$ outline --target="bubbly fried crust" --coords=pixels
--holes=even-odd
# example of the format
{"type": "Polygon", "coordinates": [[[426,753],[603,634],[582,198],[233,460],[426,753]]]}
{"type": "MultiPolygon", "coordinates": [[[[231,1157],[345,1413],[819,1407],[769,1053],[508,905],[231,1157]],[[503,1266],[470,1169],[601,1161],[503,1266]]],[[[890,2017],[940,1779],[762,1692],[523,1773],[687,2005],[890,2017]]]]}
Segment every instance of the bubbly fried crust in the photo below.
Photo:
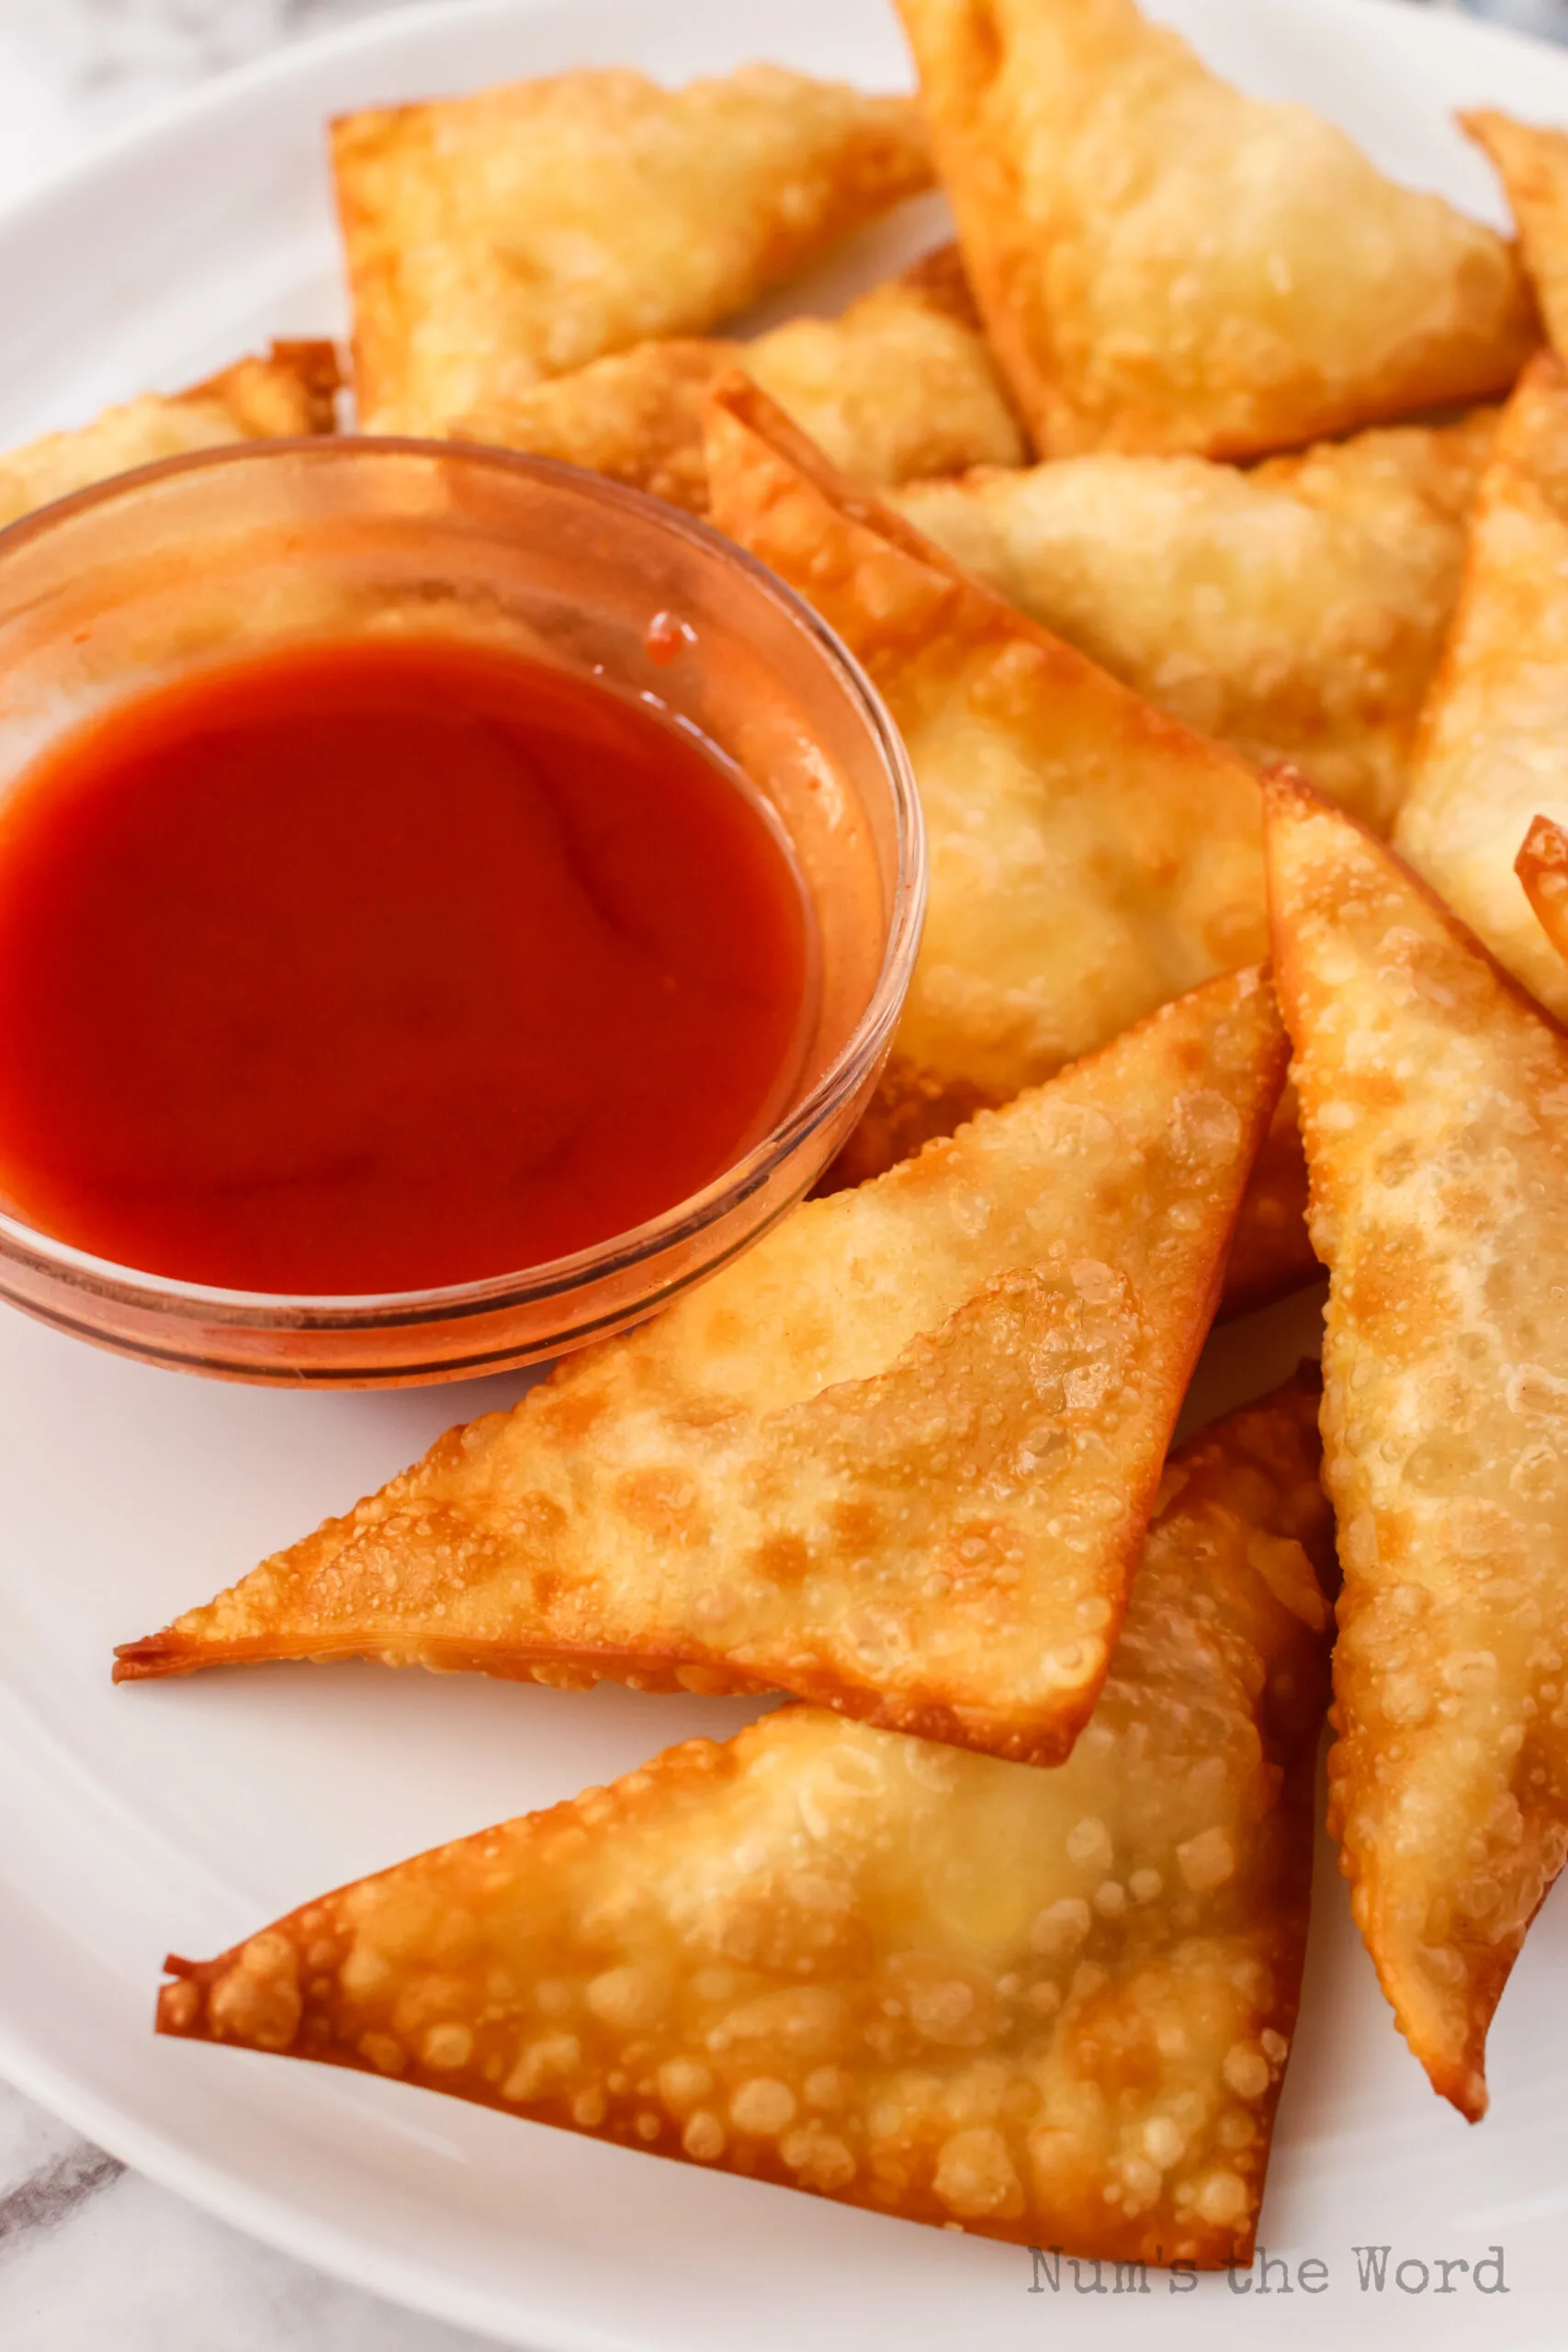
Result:
{"type": "Polygon", "coordinates": [[[966,265],[994,345],[1043,457],[1101,449],[1178,451],[1235,457],[1276,450],[1428,407],[1488,396],[1509,387],[1537,335],[1533,305],[1510,246],[1439,199],[1389,183],[1338,130],[1303,107],[1250,100],[1212,74],[1176,33],[1147,24],[1131,0],[899,0],[942,179],[953,205],[966,265]]]}
{"type": "Polygon", "coordinates": [[[628,351],[609,354],[567,375],[539,382],[458,418],[447,428],[452,438],[504,447],[581,466],[701,515],[708,505],[702,424],[704,397],[733,367],[743,346],[717,341],[671,338],[640,343],[628,351]]]}
{"type": "Polygon", "coordinates": [[[105,411],[87,426],[48,435],[0,456],[0,526],[11,523],[40,505],[145,464],[198,449],[243,440],[332,432],[339,372],[333,347],[328,342],[279,342],[265,356],[248,356],[214,378],[175,395],[149,394],[105,411]]]}
{"type": "Polygon", "coordinates": [[[868,293],[837,321],[795,318],[745,347],[741,359],[749,374],[816,442],[830,461],[846,474],[874,486],[892,485],[983,465],[1021,467],[1029,453],[1024,435],[978,322],[956,247],[929,254],[902,277],[868,293]]]}
{"type": "Polygon", "coordinates": [[[336,348],[325,340],[274,341],[265,356],[247,356],[179,397],[187,403],[211,400],[220,403],[242,434],[247,437],[274,438],[332,434],[335,425],[336,398],[343,380],[336,348]]]}
{"type": "Polygon", "coordinates": [[[1540,815],[1533,820],[1516,860],[1516,870],[1538,918],[1558,954],[1568,958],[1568,831],[1553,820],[1540,815]]]}
{"type": "Polygon", "coordinates": [[[1506,409],[1479,491],[1462,588],[1446,648],[1425,707],[1393,839],[1400,850],[1509,970],[1561,1018],[1568,1017],[1568,970],[1541,931],[1514,868],[1520,840],[1536,813],[1568,814],[1568,376],[1554,356],[1542,353],[1530,364],[1506,409]]]}
{"type": "Polygon", "coordinates": [[[896,1051],[889,1058],[868,1105],[849,1137],[815,1188],[818,1197],[867,1182],[918,1154],[928,1142],[952,1136],[981,1110],[998,1107],[999,1099],[964,1080],[945,1080],[896,1051]]]}
{"type": "Polygon", "coordinates": [[[1497,111],[1482,109],[1461,114],[1463,130],[1484,151],[1502,179],[1518,233],[1525,267],[1531,280],[1549,337],[1560,357],[1568,353],[1568,136],[1562,131],[1525,125],[1497,111]]]}
{"type": "MultiPolygon", "coordinates": [[[[1309,1283],[1321,1273],[1305,1223],[1307,1175],[1292,1088],[1284,1087],[1242,1199],[1224,1275],[1217,1321],[1249,1313],[1309,1283]]],[[[952,1134],[988,1102],[980,1090],[960,1081],[945,1081],[895,1053],[857,1125],[815,1189],[819,1196],[867,1182],[919,1151],[928,1141],[952,1134]]]]}
{"type": "Polygon", "coordinates": [[[333,156],[354,310],[355,381],[362,421],[372,430],[430,433],[604,356],[654,336],[703,334],[886,208],[931,184],[928,147],[917,107],[907,98],[875,97],[773,66],[756,66],[670,93],[632,70],[582,71],[491,88],[469,96],[352,114],[333,125],[333,156]]]}
{"type": "Polygon", "coordinates": [[[715,392],[707,406],[707,458],[714,520],[816,605],[873,675],[907,741],[924,807],[931,881],[922,947],[898,1032],[899,1051],[935,1076],[1006,1097],[1096,1047],[1158,1004],[1216,972],[1243,966],[1267,952],[1258,780],[1241,760],[1168,718],[973,580],[906,523],[845,481],[754,385],[739,377],[715,392]]]}
{"type": "Polygon", "coordinates": [[[119,1652],[121,1677],[268,1657],[355,1654],[571,1684],[610,1676],[645,1688],[780,1689],[894,1727],[1032,1760],[1058,1760],[1088,1718],[1104,1674],[1183,1390],[1211,1319],[1240,1194],[1283,1079],[1284,1039],[1266,981],[1248,972],[1210,984],[1048,1086],[976,1121],[872,1185],[807,1204],[734,1265],[638,1331],[569,1360],[515,1409],[448,1433],[410,1474],[159,1635],[119,1652]]]}
{"type": "Polygon", "coordinates": [[[1156,705],[1261,764],[1298,763],[1324,793],[1385,831],[1402,798],[1412,736],[1460,585],[1470,505],[1495,430],[1495,413],[1484,410],[1456,423],[1377,429],[1246,471],[1195,457],[1090,456],[1012,472],[982,472],[893,492],[888,503],[954,559],[1156,705]]]}
{"type": "Polygon", "coordinates": [[[1315,1473],[1314,1397],[1304,1385],[1230,1418],[1174,1455],[1104,1695],[1070,1762],[1032,1770],[789,1707],[722,1746],[692,1741],[611,1786],[428,1854],[310,1905],[210,1963],[172,1960],[157,2013],[161,2030],[383,2073],[530,2118],[913,2219],[1117,2259],[1249,2262],[1276,2100],[1295,2018],[1309,1899],[1313,1764],[1325,1701],[1330,1527],[1315,1473]]]}
{"type": "Polygon", "coordinates": [[[453,435],[580,464],[699,514],[708,505],[703,447],[703,396],[739,362],[810,432],[847,473],[874,484],[896,483],[985,464],[1018,466],[1026,455],[1023,437],[978,326],[955,249],[947,247],[863,298],[836,320],[797,318],[746,345],[718,341],[651,341],[530,388],[457,422],[453,435]]]}
{"type": "Polygon", "coordinates": [[[1337,1518],[1344,1583],[1334,1665],[1338,1738],[1330,1757],[1331,1816],[1357,1918],[1401,2028],[1438,2090],[1472,2119],[1485,2110],[1485,2031],[1529,1922],[1568,1849],[1568,1715],[1561,1698],[1567,1623],[1568,1466],[1561,1446],[1568,1361],[1568,1041],[1393,854],[1293,779],[1269,785],[1269,859],[1280,989],[1289,1022],[1311,1180],[1312,1236],[1331,1273],[1324,1363],[1325,1474],[1337,1518]]]}

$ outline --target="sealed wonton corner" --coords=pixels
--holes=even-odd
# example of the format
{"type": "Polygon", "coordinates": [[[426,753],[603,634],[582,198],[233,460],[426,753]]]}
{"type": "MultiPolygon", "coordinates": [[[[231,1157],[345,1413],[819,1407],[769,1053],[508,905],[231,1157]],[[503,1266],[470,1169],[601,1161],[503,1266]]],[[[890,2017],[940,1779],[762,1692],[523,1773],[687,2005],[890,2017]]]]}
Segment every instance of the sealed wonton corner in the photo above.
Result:
{"type": "Polygon", "coordinates": [[[652,337],[704,334],[798,271],[853,230],[931,183],[926,138],[914,104],[761,64],[669,92],[632,69],[586,70],[505,85],[467,96],[350,114],[333,125],[333,157],[353,304],[355,388],[362,427],[381,432],[432,433],[532,385],[652,337]]]}
{"type": "Polygon", "coordinates": [[[35,508],[135,468],[191,451],[250,439],[332,433],[340,373],[333,346],[326,341],[275,342],[266,355],[247,356],[215,377],[175,395],[149,394],[105,411],[86,426],[50,434],[0,456],[0,526],[14,522],[35,508]]]}
{"type": "Polygon", "coordinates": [[[1451,424],[1380,428],[1245,470],[1195,457],[1094,456],[917,485],[889,493],[889,503],[951,556],[1161,708],[1234,748],[1257,765],[1298,764],[1321,791],[1386,832],[1404,793],[1412,737],[1459,590],[1470,509],[1496,425],[1491,410],[1451,424]]]}
{"type": "Polygon", "coordinates": [[[1568,958],[1568,831],[1551,819],[1535,817],[1516,860],[1516,870],[1545,933],[1559,954],[1568,958]]]}
{"type": "Polygon", "coordinates": [[[1533,302],[1511,246],[1440,199],[1389,182],[1339,130],[1303,107],[1249,99],[1213,74],[1177,33],[1146,21],[1131,0],[899,0],[943,185],[953,202],[966,266],[998,355],[1044,458],[1107,448],[1247,457],[1508,389],[1539,334],[1533,302]]]}
{"type": "Polygon", "coordinates": [[[1280,2085],[1294,2030],[1310,1892],[1314,1765],[1325,1694],[1332,1529],[1317,1480],[1314,1387],[1303,1383],[1200,1434],[1174,1455],[1100,1707],[1069,1761],[1053,1770],[1000,1763],[792,1706],[721,1745],[692,1741],[610,1786],[427,1854],[316,1901],[208,1964],[175,1960],[158,2007],[161,2030],[376,2072],[620,2143],[905,2217],[1113,2259],[1216,2267],[1250,2262],[1280,2085]]]}
{"type": "Polygon", "coordinates": [[[1247,971],[1194,991],[1089,1060],[862,1189],[807,1204],[739,1260],[639,1329],[566,1360],[514,1408],[450,1432],[407,1475],[164,1632],[121,1650],[116,1675],[135,1678],[268,1658],[355,1655],[582,1687],[607,1677],[647,1689],[783,1690],[888,1725],[1036,1761],[1067,1753],[1100,1690],[1183,1394],[1212,1317],[1241,1194],[1284,1076],[1284,1038],[1266,980],[1247,971]]]}
{"type": "Polygon", "coordinates": [[[1568,1647],[1568,1457],[1562,1442],[1568,1378],[1568,1039],[1393,854],[1294,779],[1270,780],[1269,852],[1278,982],[1290,1027],[1311,1180],[1313,1237],[1331,1272],[1324,1361],[1325,1477],[1336,1509],[1344,1581],[1334,1668],[1337,1739],[1329,1758],[1331,1816],[1358,1920],[1401,2029],[1438,2089],[1472,2120],[1485,2111],[1485,2032],[1529,1924],[1568,1851],[1568,1715],[1562,1676],[1568,1647]]]}
{"type": "Polygon", "coordinates": [[[1536,814],[1568,815],[1568,376],[1555,356],[1543,353],[1532,362],[1506,409],[1478,494],[1462,589],[1443,657],[1425,707],[1394,837],[1398,848],[1509,970],[1559,1017],[1568,1017],[1568,971],[1541,930],[1515,867],[1520,842],[1536,814]]]}
{"type": "Polygon", "coordinates": [[[955,248],[937,250],[888,284],[874,288],[836,319],[795,318],[744,345],[716,340],[654,340],[532,386],[456,422],[453,435],[580,464],[699,514],[708,507],[702,425],[705,395],[739,362],[814,435],[846,473],[874,484],[898,483],[983,465],[1018,466],[1026,453],[1022,434],[980,330],[955,248]]]}

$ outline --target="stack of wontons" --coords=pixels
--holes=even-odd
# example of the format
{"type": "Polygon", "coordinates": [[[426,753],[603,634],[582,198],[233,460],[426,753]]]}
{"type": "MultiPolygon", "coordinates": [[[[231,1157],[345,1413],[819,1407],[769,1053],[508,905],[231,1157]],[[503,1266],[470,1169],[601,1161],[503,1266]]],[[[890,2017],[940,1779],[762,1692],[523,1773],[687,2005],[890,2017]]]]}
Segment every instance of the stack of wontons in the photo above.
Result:
{"type": "MultiPolygon", "coordinates": [[[[1314,1757],[1334,1673],[1330,1815],[1361,1931],[1400,2027],[1438,2092],[1479,2118],[1486,2027],[1568,1837],[1568,136],[1470,118],[1512,198],[1519,244],[1382,177],[1339,132],[1302,109],[1244,98],[1126,0],[900,0],[920,96],[875,100],[764,66],[670,94],[629,72],[587,73],[346,119],[333,128],[364,427],[496,441],[589,464],[708,516],[816,605],[869,670],[909,745],[931,836],[931,912],[892,1066],[829,1185],[739,1261],[646,1327],[573,1358],[514,1409],[455,1430],[383,1490],[119,1657],[122,1678],[345,1654],[581,1687],[789,1695],[736,1740],[677,1747],[624,1780],[321,1897],[208,1964],[171,1962],[163,2028],[397,2076],[532,2118],[907,2216],[1105,2256],[1215,2265],[1249,2259],[1307,1930],[1314,1757]],[[1211,1321],[1308,1279],[1329,1270],[1322,1392],[1310,1374],[1168,1451],[1211,1321]],[[935,176],[959,241],[829,319],[723,340],[737,312],[935,176]]],[[[286,345],[189,395],[140,403],[11,459],[9,509],[165,448],[321,424],[331,355],[286,345]]]]}

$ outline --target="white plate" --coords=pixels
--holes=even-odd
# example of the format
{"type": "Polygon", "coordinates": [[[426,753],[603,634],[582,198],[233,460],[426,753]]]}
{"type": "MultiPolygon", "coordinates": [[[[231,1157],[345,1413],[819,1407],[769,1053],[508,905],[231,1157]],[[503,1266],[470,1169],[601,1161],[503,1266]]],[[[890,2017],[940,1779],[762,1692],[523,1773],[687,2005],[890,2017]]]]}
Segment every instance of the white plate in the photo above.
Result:
{"type": "MultiPolygon", "coordinates": [[[[202,1385],[105,1357],[0,1312],[0,2069],[116,2153],[254,2233],[378,2292],[543,2352],[632,2346],[678,2352],[854,2352],[893,2339],[907,2352],[1034,2346],[1046,2334],[1115,2346],[1250,2346],[1266,2320],[1277,2343],[1467,2344],[1484,2327],[1511,2346],[1562,2344],[1568,2024],[1557,1987],[1568,1951],[1568,1911],[1555,1904],[1535,1930],[1492,2036],[1493,2118],[1473,2132],[1434,2098],[1393,2030],[1325,1852],[1300,2039],[1282,2108],[1262,2233],[1269,2248],[1327,2265],[1326,2290],[1246,2300],[1222,2278],[1178,2297],[1157,2275],[1148,2298],[1032,2293],[1029,2255],[635,2155],[376,2081],[152,2039],[152,2005],[165,1947],[209,1954],[318,1890],[625,1770],[677,1737],[738,1726],[747,1708],[603,1691],[591,1697],[361,1668],[279,1669],[111,1690],[110,1645],[150,1630],[412,1458],[438,1429],[521,1385],[371,1396],[282,1395],[202,1385]],[[1502,2244],[1507,2295],[1417,2290],[1421,2261],[1472,2260],[1502,2244]],[[1362,2291],[1353,2246],[1388,2244],[1405,2286],[1362,2291]]],[[[584,62],[633,62],[671,80],[763,55],[878,86],[908,78],[899,39],[878,0],[484,0],[406,12],[276,59],[186,104],[0,220],[0,316],[6,322],[0,445],[154,384],[179,385],[271,333],[342,327],[320,126],[333,109],[584,62]]],[[[1453,106],[1487,103],[1568,122],[1568,59],[1433,12],[1363,0],[1175,0],[1169,8],[1218,65],[1255,90],[1304,98],[1342,119],[1390,170],[1501,217],[1485,169],[1448,124],[1453,106]]],[[[1207,1381],[1210,1408],[1260,1388],[1294,1361],[1302,1320],[1234,1333],[1207,1381]]],[[[897,246],[931,241],[931,208],[858,256],[863,277],[897,246]]],[[[815,293],[829,307],[847,290],[843,268],[815,293]]]]}

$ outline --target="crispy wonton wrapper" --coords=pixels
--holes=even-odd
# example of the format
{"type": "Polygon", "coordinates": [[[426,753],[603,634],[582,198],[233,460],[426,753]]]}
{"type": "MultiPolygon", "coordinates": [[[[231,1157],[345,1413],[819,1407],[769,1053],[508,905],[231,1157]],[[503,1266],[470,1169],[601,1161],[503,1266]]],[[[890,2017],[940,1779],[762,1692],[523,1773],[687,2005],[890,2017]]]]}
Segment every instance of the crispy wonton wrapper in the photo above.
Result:
{"type": "Polygon", "coordinates": [[[1195,991],[1098,1056],[864,1188],[806,1205],[733,1266],[638,1330],[570,1359],[514,1409],[448,1433],[412,1472],[161,1634],[121,1650],[117,1674],[135,1677],[255,1659],[354,1654],[581,1686],[607,1676],[649,1689],[781,1689],[895,1727],[1040,1762],[1066,1755],[1099,1693],[1183,1391],[1210,1322],[1242,1189],[1282,1081],[1285,1043],[1266,979],[1247,971],[1195,991]]]}
{"type": "Polygon", "coordinates": [[[1568,1040],[1392,854],[1292,778],[1269,785],[1269,851],[1280,990],[1288,1013],[1311,1177],[1313,1236],[1331,1272],[1325,1355],[1325,1476],[1336,1508],[1345,1579],[1335,1661],[1337,1742],[1330,1757],[1331,1816],[1357,1918],[1401,2028],[1437,2088],[1472,2119],[1483,2113],[1485,2031],[1528,1927],[1568,1849],[1568,1713],[1562,1699],[1568,1639],[1568,1458],[1562,1446],[1568,1371],[1568,1040]]]}
{"type": "Polygon", "coordinates": [[[739,361],[848,474],[874,485],[895,484],[985,465],[1018,467],[1027,453],[1022,433],[989,354],[953,247],[947,246],[861,299],[837,319],[796,318],[749,344],[671,340],[644,343],[479,411],[452,426],[453,435],[579,464],[700,514],[708,508],[703,443],[703,398],[739,361]]]}
{"type": "Polygon", "coordinates": [[[931,879],[922,948],[898,1032],[899,1052],[924,1070],[1006,1097],[1097,1047],[1162,1002],[1213,975],[1261,958],[1267,945],[1258,780],[1243,761],[1166,717],[966,574],[907,524],[846,481],[765,395],[738,374],[707,404],[707,455],[714,521],[815,605],[871,673],[902,732],[919,784],[931,879]]]}
{"type": "Polygon", "coordinates": [[[1506,390],[1537,336],[1533,304],[1510,246],[1439,199],[1388,182],[1342,132],[1303,107],[1253,101],[1213,76],[1174,32],[1148,24],[1130,0],[898,0],[976,297],[1043,457],[1112,448],[1242,456],[1288,447],[1412,412],[1506,390]]]}
{"type": "Polygon", "coordinates": [[[1568,831],[1551,819],[1535,817],[1516,860],[1516,870],[1538,918],[1558,954],[1568,958],[1568,831]]]}
{"type": "MultiPolygon", "coordinates": [[[[1221,1322],[1257,1309],[1317,1279],[1321,1272],[1306,1227],[1307,1176],[1292,1089],[1284,1086],[1244,1194],[1226,1265],[1216,1319],[1221,1322]]],[[[897,1054],[893,1055],[864,1114],[815,1189],[818,1197],[869,1181],[919,1151],[929,1140],[951,1135],[988,1103],[982,1091],[959,1080],[943,1080],[897,1054]]]]}
{"type": "Polygon", "coordinates": [[[1463,587],[1447,647],[1424,712],[1394,837],[1396,845],[1508,969],[1560,1017],[1568,1017],[1568,971],[1540,928],[1514,867],[1521,840],[1536,814],[1568,816],[1568,374],[1545,352],[1533,360],[1506,412],[1477,501],[1463,587]]]}
{"type": "Polygon", "coordinates": [[[173,1959],[157,2013],[161,2030],[382,2073],[539,2120],[909,2218],[1111,2259],[1249,2263],[1276,2101],[1295,2019],[1310,1891],[1314,1762],[1324,1706],[1331,1529],[1317,1477],[1313,1391],[1302,1385],[1229,1418],[1174,1455],[1103,1697],[1070,1761],[1051,1771],[996,1762],[792,1706],[722,1745],[690,1741],[608,1788],[436,1850],[317,1901],[205,1965],[173,1959]]]}
{"type": "Polygon", "coordinates": [[[1532,282],[1547,332],[1559,357],[1568,354],[1568,133],[1529,126],[1495,111],[1483,109],[1461,114],[1463,130],[1483,149],[1502,178],[1518,233],[1526,269],[1532,282]]]}
{"type": "Polygon", "coordinates": [[[931,183],[931,166],[919,112],[910,99],[871,96],[776,67],[756,66],[671,93],[629,69],[587,70],[491,88],[469,96],[352,114],[333,125],[333,154],[354,308],[355,379],[361,421],[370,430],[430,433],[551,378],[654,336],[702,334],[791,276],[854,229],[931,183]]]}
{"type": "Polygon", "coordinates": [[[1325,794],[1385,832],[1403,796],[1411,740],[1459,588],[1470,505],[1496,427],[1493,411],[1450,424],[1382,428],[1245,471],[1194,457],[1097,456],[903,490],[889,503],[963,565],[1156,704],[1261,764],[1298,763],[1325,794]]]}
{"type": "MultiPolygon", "coordinates": [[[[979,1101],[1003,1102],[1205,976],[1262,953],[1265,936],[1257,778],[1240,760],[1170,720],[965,574],[936,547],[841,479],[763,393],[738,376],[708,402],[707,446],[714,519],[816,605],[873,674],[907,741],[920,791],[930,847],[931,890],[922,947],[889,1073],[829,1182],[862,1179],[968,1116],[979,1101]]],[[[1230,1312],[1300,1285],[1317,1272],[1299,1209],[1305,1198],[1299,1152],[1289,1132],[1269,1154],[1267,1193],[1243,1211],[1244,1275],[1230,1312]]]]}
{"type": "Polygon", "coordinates": [[[147,463],[239,440],[332,433],[340,371],[330,342],[276,342],[265,356],[248,356],[219,375],[175,396],[149,394],[106,411],[86,426],[51,434],[0,456],[0,525],[8,525],[39,506],[147,463]]]}

